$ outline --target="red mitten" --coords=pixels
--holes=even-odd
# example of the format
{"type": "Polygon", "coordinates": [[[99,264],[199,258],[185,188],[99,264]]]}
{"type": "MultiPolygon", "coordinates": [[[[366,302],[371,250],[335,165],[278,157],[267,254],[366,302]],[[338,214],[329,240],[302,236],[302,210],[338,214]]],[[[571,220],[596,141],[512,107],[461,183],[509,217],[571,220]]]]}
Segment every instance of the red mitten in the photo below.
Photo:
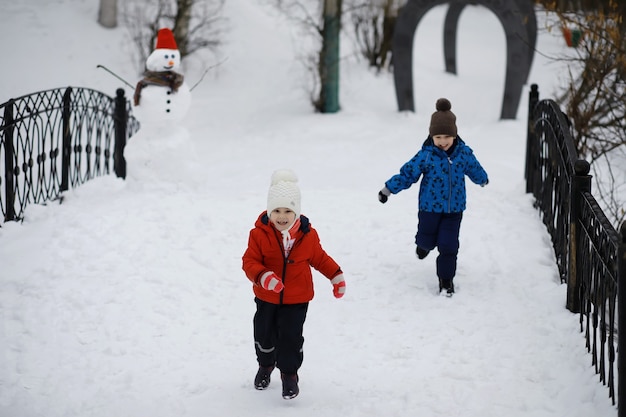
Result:
{"type": "Polygon", "coordinates": [[[346,288],[346,284],[344,279],[343,274],[339,274],[330,281],[333,285],[333,294],[335,298],[339,298],[343,297],[346,288]]]}
{"type": "Polygon", "coordinates": [[[281,292],[285,288],[281,280],[275,273],[270,271],[262,275],[259,281],[260,284],[264,289],[276,292],[277,293],[281,292]]]}

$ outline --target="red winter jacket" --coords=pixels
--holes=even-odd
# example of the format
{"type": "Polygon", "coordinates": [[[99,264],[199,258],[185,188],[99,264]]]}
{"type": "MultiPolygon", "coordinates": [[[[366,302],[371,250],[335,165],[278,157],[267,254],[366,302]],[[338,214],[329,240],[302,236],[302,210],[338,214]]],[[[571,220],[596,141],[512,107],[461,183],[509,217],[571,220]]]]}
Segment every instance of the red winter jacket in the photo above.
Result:
{"type": "Polygon", "coordinates": [[[313,267],[330,280],[342,272],[339,266],[323,249],[316,230],[311,226],[307,217],[300,215],[301,226],[292,237],[296,240],[287,258],[284,254],[281,232],[277,230],[269,220],[267,212],[263,212],[255,223],[255,227],[250,231],[247,249],[242,257],[243,263],[242,267],[248,279],[254,284],[253,289],[255,296],[264,301],[275,304],[294,304],[310,302],[314,296],[314,290],[311,267],[313,267]],[[272,271],[283,280],[284,287],[283,291],[279,293],[263,289],[259,282],[260,277],[268,271],[272,271]]]}

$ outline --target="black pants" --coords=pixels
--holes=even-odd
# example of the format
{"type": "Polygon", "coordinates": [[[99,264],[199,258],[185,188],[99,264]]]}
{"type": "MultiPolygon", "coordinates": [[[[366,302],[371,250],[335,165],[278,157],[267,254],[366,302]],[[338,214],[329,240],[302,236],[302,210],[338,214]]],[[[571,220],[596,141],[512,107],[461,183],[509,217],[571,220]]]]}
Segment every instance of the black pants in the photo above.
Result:
{"type": "Polygon", "coordinates": [[[308,308],[308,303],[284,305],[271,304],[255,298],[257,308],[253,320],[255,347],[257,359],[260,366],[277,366],[283,373],[295,374],[301,366],[303,361],[303,328],[308,308]]]}
{"type": "Polygon", "coordinates": [[[439,251],[436,263],[438,277],[445,281],[450,281],[455,277],[457,265],[457,257],[459,249],[459,235],[462,218],[462,212],[452,213],[437,213],[420,211],[418,214],[418,228],[415,240],[417,246],[423,249],[432,250],[437,247],[439,251]]]}

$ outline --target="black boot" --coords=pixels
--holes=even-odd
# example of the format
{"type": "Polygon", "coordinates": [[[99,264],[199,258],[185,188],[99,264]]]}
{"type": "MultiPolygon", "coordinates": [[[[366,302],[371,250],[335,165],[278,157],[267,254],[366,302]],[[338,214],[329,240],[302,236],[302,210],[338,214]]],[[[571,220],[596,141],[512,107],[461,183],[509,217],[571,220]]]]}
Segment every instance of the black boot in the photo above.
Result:
{"type": "Polygon", "coordinates": [[[428,255],[430,251],[428,250],[423,249],[419,247],[416,247],[416,254],[419,260],[423,259],[428,255]]]}
{"type": "Polygon", "coordinates": [[[284,399],[292,399],[296,397],[299,393],[298,378],[297,374],[291,374],[281,373],[281,377],[283,386],[282,391],[282,395],[284,399]]]}
{"type": "Polygon", "coordinates": [[[448,297],[451,297],[454,293],[454,285],[452,281],[453,280],[445,280],[439,279],[439,291],[440,293],[445,290],[448,297]]]}
{"type": "Polygon", "coordinates": [[[266,367],[260,366],[254,380],[254,385],[257,390],[264,390],[269,386],[271,378],[271,374],[275,366],[266,367]]]}

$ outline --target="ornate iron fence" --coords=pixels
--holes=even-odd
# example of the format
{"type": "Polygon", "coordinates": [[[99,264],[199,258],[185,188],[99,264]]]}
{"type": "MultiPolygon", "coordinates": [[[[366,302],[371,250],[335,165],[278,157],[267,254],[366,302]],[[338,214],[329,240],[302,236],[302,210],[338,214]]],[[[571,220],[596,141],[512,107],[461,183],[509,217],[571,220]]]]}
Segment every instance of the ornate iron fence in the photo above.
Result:
{"type": "Polygon", "coordinates": [[[123,152],[126,142],[139,128],[139,123],[131,114],[130,102],[125,98],[123,89],[118,89],[114,98],[92,89],[69,87],[38,92],[17,98],[0,105],[0,205],[5,221],[22,219],[27,203],[41,203],[59,198],[63,192],[98,176],[115,172],[118,177],[126,177],[126,167],[123,152]]]}
{"type": "Polygon", "coordinates": [[[618,403],[619,417],[626,417],[626,407],[619,407],[620,399],[626,400],[626,371],[620,372],[616,391],[615,368],[626,369],[626,352],[618,351],[617,346],[621,343],[626,347],[626,331],[623,336],[619,331],[619,321],[626,322],[626,309],[617,309],[620,303],[626,304],[626,283],[626,222],[622,224],[618,233],[604,214],[591,192],[590,166],[586,161],[578,159],[567,117],[553,100],[546,99],[539,101],[538,85],[532,85],[530,94],[527,139],[526,167],[525,171],[527,192],[532,193],[551,238],[561,279],[568,286],[566,305],[569,310],[579,314],[581,332],[585,334],[586,349],[592,354],[592,363],[602,383],[608,385],[610,397],[614,405],[618,403]]]}

